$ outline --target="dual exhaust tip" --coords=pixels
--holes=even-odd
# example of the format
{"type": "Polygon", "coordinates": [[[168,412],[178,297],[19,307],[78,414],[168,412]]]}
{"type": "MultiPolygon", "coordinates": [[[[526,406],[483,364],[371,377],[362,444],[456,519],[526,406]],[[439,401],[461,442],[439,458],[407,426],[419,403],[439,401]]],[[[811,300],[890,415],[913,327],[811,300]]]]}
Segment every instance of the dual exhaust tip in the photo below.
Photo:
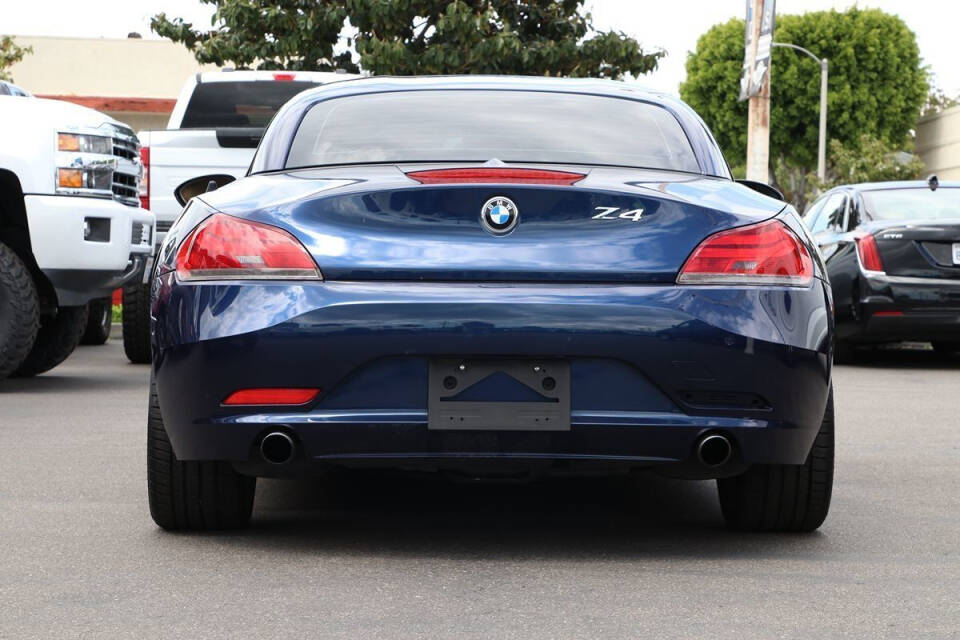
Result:
{"type": "Polygon", "coordinates": [[[699,441],[696,447],[696,455],[699,462],[706,467],[718,467],[727,463],[731,458],[733,449],[731,441],[724,435],[714,433],[703,436],[699,441]]]}
{"type": "Polygon", "coordinates": [[[296,453],[296,445],[291,436],[284,432],[280,431],[275,431],[267,434],[261,440],[259,449],[261,456],[266,462],[276,465],[282,465],[291,461],[296,453]]]}
{"type": "MultiPolygon", "coordinates": [[[[699,462],[706,467],[718,467],[727,463],[731,457],[733,449],[731,442],[726,436],[714,433],[703,436],[699,441],[696,447],[696,455],[699,462]]],[[[296,444],[290,435],[282,431],[275,431],[269,433],[262,438],[259,449],[262,458],[270,464],[281,465],[290,462],[296,454],[296,444]]]]}

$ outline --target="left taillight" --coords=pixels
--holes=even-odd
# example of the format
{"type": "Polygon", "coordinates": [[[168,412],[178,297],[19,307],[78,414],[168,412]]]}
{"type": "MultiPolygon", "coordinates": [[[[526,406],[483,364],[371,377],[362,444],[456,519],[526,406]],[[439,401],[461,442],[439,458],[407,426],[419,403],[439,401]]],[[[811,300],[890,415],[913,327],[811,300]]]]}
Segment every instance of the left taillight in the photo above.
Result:
{"type": "Polygon", "coordinates": [[[304,279],[321,280],[322,276],[314,261],[303,245],[287,231],[274,226],[241,219],[221,213],[216,213],[208,217],[195,228],[182,243],[178,251],[176,261],[176,272],[179,280],[270,279],[304,279]]]}
{"type": "Polygon", "coordinates": [[[793,231],[778,219],[721,232],[708,237],[693,252],[684,265],[677,279],[678,284],[807,286],[812,282],[814,270],[810,252],[793,231]]]}

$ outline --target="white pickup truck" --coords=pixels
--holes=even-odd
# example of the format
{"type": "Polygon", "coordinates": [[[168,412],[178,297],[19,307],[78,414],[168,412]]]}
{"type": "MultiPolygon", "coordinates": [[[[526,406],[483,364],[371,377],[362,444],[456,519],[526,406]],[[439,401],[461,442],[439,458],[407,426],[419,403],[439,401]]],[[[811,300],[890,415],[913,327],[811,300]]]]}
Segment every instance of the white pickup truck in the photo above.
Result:
{"type": "MultiPolygon", "coordinates": [[[[88,303],[109,297],[111,291],[130,281],[140,281],[153,250],[155,222],[152,214],[139,206],[138,191],[141,172],[138,140],[131,129],[102,113],[66,102],[38,99],[16,86],[0,82],[0,378],[37,375],[54,367],[70,355],[88,327],[88,303]]],[[[92,324],[101,325],[101,317],[92,324]]]]}
{"type": "MultiPolygon", "coordinates": [[[[141,204],[157,216],[157,247],[182,209],[174,197],[174,189],[189,179],[211,174],[224,174],[238,178],[246,173],[264,130],[276,111],[298,92],[323,84],[359,77],[351,74],[324,72],[280,71],[219,71],[199,73],[188,78],[178,98],[166,130],[139,131],[144,174],[141,190],[141,204]]],[[[128,357],[132,362],[147,362],[150,358],[149,331],[149,285],[132,283],[124,288],[123,307],[124,346],[128,357]]]]}

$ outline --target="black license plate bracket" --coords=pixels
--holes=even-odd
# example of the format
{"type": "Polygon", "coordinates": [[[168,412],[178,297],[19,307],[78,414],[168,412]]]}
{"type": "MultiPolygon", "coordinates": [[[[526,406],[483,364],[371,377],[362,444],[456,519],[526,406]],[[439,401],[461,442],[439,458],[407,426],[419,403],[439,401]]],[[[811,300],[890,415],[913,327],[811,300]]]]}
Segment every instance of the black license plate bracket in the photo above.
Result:
{"type": "Polygon", "coordinates": [[[570,431],[570,362],[558,359],[441,358],[430,360],[428,391],[428,429],[435,430],[557,431],[570,431]],[[532,390],[540,398],[527,401],[469,400],[460,400],[456,398],[495,374],[505,374],[515,382],[532,390]]]}

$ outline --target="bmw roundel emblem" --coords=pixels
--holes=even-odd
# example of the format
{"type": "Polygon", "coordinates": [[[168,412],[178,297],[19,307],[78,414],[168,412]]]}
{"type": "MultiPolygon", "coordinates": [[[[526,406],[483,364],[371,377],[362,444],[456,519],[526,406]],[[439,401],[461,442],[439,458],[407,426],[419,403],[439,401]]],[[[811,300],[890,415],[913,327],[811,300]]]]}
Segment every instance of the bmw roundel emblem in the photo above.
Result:
{"type": "Polygon", "coordinates": [[[519,211],[515,203],[507,197],[498,196],[490,199],[485,203],[481,211],[481,222],[486,230],[496,235],[504,235],[512,231],[518,222],[519,211]]]}

